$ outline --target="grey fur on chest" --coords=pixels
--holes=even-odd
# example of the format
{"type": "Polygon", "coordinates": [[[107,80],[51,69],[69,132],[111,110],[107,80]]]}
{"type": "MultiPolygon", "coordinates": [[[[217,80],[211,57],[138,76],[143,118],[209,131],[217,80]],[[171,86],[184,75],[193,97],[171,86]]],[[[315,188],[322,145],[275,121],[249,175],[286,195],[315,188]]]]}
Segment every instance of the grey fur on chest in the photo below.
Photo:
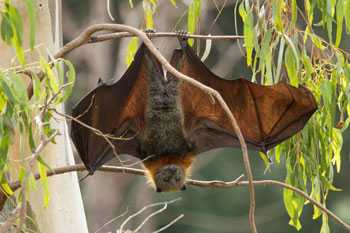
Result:
{"type": "Polygon", "coordinates": [[[189,151],[189,146],[186,140],[183,128],[183,113],[180,105],[179,80],[171,77],[166,81],[162,78],[151,76],[149,76],[148,99],[145,115],[146,127],[141,141],[141,152],[144,156],[155,155],[162,155],[183,154],[189,151]]]}

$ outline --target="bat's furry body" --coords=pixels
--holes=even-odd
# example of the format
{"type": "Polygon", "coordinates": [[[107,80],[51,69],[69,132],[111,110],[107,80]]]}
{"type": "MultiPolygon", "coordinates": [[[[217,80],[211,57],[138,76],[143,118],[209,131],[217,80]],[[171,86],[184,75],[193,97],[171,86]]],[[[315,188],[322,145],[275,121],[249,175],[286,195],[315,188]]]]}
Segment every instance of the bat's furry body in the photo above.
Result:
{"type": "Polygon", "coordinates": [[[145,127],[140,144],[141,150],[141,154],[145,157],[152,155],[160,156],[163,155],[171,155],[178,156],[190,152],[190,147],[186,139],[183,124],[184,120],[183,117],[183,113],[179,103],[180,99],[179,90],[178,86],[180,81],[176,78],[170,77],[165,80],[164,77],[159,76],[159,72],[150,72],[148,83],[148,88],[147,105],[145,113],[145,127]]]}
{"type": "Polygon", "coordinates": [[[192,162],[193,157],[192,154],[188,154],[192,149],[185,134],[184,127],[184,117],[182,109],[180,105],[181,97],[179,88],[180,80],[169,75],[167,78],[159,75],[164,73],[160,70],[151,70],[152,64],[149,64],[152,58],[149,58],[147,66],[149,74],[147,77],[148,81],[147,102],[145,113],[145,126],[144,131],[140,137],[140,155],[146,158],[149,157],[144,163],[145,167],[147,168],[149,180],[154,183],[158,191],[178,190],[183,188],[184,179],[192,162]]]}

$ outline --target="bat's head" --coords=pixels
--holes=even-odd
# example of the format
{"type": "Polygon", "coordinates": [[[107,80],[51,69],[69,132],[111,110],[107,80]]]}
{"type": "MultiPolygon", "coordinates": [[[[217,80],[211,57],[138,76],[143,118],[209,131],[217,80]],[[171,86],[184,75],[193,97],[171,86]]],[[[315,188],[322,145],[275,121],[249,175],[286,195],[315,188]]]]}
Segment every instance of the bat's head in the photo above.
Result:
{"type": "Polygon", "coordinates": [[[147,171],[149,179],[151,183],[155,188],[157,192],[167,192],[184,190],[186,189],[185,182],[186,178],[189,174],[190,166],[193,160],[193,154],[187,154],[185,155],[176,155],[162,156],[156,159],[148,161],[144,161],[144,165],[147,171]]]}

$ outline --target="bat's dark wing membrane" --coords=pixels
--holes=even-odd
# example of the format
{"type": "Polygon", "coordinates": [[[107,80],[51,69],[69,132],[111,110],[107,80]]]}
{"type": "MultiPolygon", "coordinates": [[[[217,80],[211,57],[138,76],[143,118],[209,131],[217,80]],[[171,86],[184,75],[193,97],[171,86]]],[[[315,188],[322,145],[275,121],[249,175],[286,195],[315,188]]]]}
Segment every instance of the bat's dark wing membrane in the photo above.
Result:
{"type": "Polygon", "coordinates": [[[122,77],[115,83],[111,85],[102,84],[93,90],[82,99],[73,110],[73,117],[79,121],[72,121],[72,128],[71,133],[73,141],[78,151],[80,156],[88,170],[92,173],[100,166],[113,157],[112,148],[104,137],[83,125],[84,124],[94,128],[103,133],[110,135],[109,140],[115,147],[117,154],[128,154],[139,157],[138,150],[138,142],[137,135],[141,134],[144,128],[144,113],[146,104],[147,92],[147,83],[144,60],[146,51],[146,47],[142,44],[136,54],[134,60],[122,77]],[[125,139],[118,140],[114,137],[121,137],[125,139]]]}
{"type": "MultiPolygon", "coordinates": [[[[265,152],[284,140],[290,137],[302,129],[317,107],[314,97],[309,90],[303,87],[295,88],[285,83],[281,83],[270,86],[264,86],[256,84],[244,79],[230,80],[226,80],[215,75],[201,61],[187,43],[181,42],[182,49],[175,50],[172,59],[172,64],[177,67],[179,71],[218,91],[226,102],[237,121],[247,144],[252,149],[265,152]]],[[[195,145],[197,153],[220,147],[239,147],[239,142],[237,137],[226,114],[218,103],[213,103],[212,99],[208,95],[198,88],[187,83],[183,82],[181,87],[182,93],[182,102],[184,115],[185,129],[188,136],[195,145]]]]}

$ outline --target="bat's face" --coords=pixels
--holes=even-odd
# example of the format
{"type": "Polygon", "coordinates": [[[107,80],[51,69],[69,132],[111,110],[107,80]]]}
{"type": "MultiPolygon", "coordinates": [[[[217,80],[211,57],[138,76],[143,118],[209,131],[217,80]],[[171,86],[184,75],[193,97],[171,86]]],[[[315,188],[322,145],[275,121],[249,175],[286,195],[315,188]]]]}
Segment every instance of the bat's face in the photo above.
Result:
{"type": "Polygon", "coordinates": [[[156,172],[153,177],[157,192],[167,192],[183,190],[185,189],[185,172],[183,168],[175,164],[171,164],[159,168],[156,172]]]}
{"type": "Polygon", "coordinates": [[[159,156],[156,160],[144,161],[143,163],[147,172],[148,177],[150,181],[154,186],[157,192],[169,192],[185,190],[186,189],[185,182],[186,178],[189,174],[190,168],[194,158],[194,154],[190,153],[183,155],[167,155],[159,156]]]}

